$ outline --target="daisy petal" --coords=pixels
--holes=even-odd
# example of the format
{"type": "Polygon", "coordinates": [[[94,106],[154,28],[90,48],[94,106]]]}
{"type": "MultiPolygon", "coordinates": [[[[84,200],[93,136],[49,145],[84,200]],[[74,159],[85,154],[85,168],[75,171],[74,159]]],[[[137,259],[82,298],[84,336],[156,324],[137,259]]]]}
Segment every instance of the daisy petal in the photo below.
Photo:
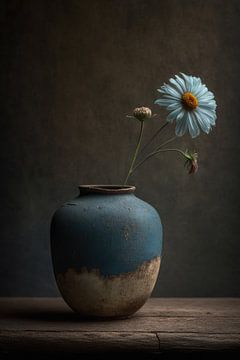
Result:
{"type": "Polygon", "coordinates": [[[180,77],[177,75],[175,75],[176,80],[181,87],[182,89],[182,93],[186,92],[187,91],[184,80],[180,77]]]}
{"type": "Polygon", "coordinates": [[[201,85],[201,79],[196,77],[194,77],[192,91],[192,92],[194,95],[197,90],[201,85]]]}
{"type": "Polygon", "coordinates": [[[187,121],[189,132],[192,138],[194,138],[198,136],[200,132],[199,128],[196,121],[190,112],[188,112],[187,115],[187,121]]]}
{"type": "Polygon", "coordinates": [[[181,102],[181,97],[180,99],[178,95],[178,97],[172,95],[166,94],[162,94],[162,97],[168,99],[172,99],[179,102],[180,100],[181,102]]]}
{"type": "Polygon", "coordinates": [[[172,85],[176,87],[180,94],[181,92],[182,94],[182,87],[181,86],[175,79],[171,78],[170,77],[169,81],[172,85]]]}
{"type": "Polygon", "coordinates": [[[168,114],[167,119],[166,117],[166,121],[171,122],[175,119],[177,119],[180,115],[181,117],[182,112],[182,108],[180,107],[177,108],[168,114]]]}
{"type": "Polygon", "coordinates": [[[212,110],[205,108],[199,106],[197,110],[198,110],[198,113],[202,113],[209,117],[210,118],[216,118],[216,114],[215,110],[212,110]]]}
{"type": "Polygon", "coordinates": [[[196,109],[196,112],[200,117],[205,119],[205,122],[207,122],[212,125],[214,126],[216,121],[216,113],[214,112],[210,112],[212,113],[208,112],[206,114],[205,110],[207,109],[202,109],[202,108],[200,109],[196,109]]]}
{"type": "Polygon", "coordinates": [[[177,122],[182,119],[182,118],[185,114],[185,110],[181,110],[181,112],[177,115],[176,119],[176,123],[177,122]]]}
{"type": "Polygon", "coordinates": [[[194,95],[199,99],[201,99],[199,98],[208,92],[208,88],[204,85],[203,85],[198,89],[197,90],[194,95]]]}
{"type": "Polygon", "coordinates": [[[162,86],[161,89],[162,91],[160,92],[167,94],[180,98],[181,98],[181,96],[180,92],[179,92],[172,87],[172,86],[166,84],[162,86]]]}
{"type": "Polygon", "coordinates": [[[195,111],[193,115],[195,116],[195,118],[202,130],[204,132],[207,134],[208,134],[211,128],[210,124],[209,123],[206,119],[207,118],[202,118],[199,114],[199,113],[195,111]]]}
{"type": "Polygon", "coordinates": [[[187,120],[187,114],[185,113],[183,117],[177,122],[175,130],[175,134],[178,136],[182,136],[186,133],[187,129],[187,123],[186,118],[187,120]]]}
{"type": "Polygon", "coordinates": [[[193,83],[193,77],[191,76],[189,76],[183,73],[181,73],[181,74],[185,81],[187,91],[190,92],[192,91],[193,83]]]}
{"type": "Polygon", "coordinates": [[[157,104],[161,106],[166,107],[172,104],[176,104],[178,105],[180,104],[176,102],[171,99],[160,98],[160,99],[155,100],[155,104],[157,104]]]}
{"type": "Polygon", "coordinates": [[[210,100],[213,100],[214,98],[214,94],[212,92],[208,91],[207,92],[200,96],[198,96],[198,99],[201,100],[208,100],[206,101],[210,100]]]}
{"type": "Polygon", "coordinates": [[[210,100],[208,101],[204,99],[205,100],[199,100],[198,103],[200,105],[204,105],[215,109],[216,107],[216,101],[214,100],[210,100]]]}
{"type": "Polygon", "coordinates": [[[177,109],[175,108],[180,108],[181,110],[182,106],[181,103],[173,102],[175,103],[170,104],[167,108],[168,111],[171,111],[177,109]]]}

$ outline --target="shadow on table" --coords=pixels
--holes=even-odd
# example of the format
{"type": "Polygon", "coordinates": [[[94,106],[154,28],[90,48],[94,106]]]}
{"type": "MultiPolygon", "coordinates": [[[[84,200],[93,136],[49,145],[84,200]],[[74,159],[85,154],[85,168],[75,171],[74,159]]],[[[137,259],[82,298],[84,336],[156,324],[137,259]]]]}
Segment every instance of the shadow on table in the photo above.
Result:
{"type": "Polygon", "coordinates": [[[15,312],[10,312],[12,313],[5,316],[9,319],[12,318],[21,320],[49,322],[95,322],[108,321],[112,322],[113,321],[126,320],[133,319],[139,317],[138,313],[131,315],[133,316],[115,318],[107,317],[106,318],[100,317],[90,317],[82,316],[72,311],[65,311],[67,312],[50,310],[42,311],[37,310],[37,311],[32,310],[34,311],[20,312],[21,311],[15,312]]]}

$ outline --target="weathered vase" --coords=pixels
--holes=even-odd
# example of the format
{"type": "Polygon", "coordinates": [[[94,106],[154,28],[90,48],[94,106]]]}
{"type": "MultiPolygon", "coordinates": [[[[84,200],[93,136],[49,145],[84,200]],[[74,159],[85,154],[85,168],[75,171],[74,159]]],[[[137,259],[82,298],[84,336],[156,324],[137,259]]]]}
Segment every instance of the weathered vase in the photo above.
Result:
{"type": "Polygon", "coordinates": [[[51,248],[54,271],[57,283],[63,298],[72,309],[83,316],[92,317],[125,317],[133,314],[143,305],[150,296],[158,276],[160,265],[162,249],[162,225],[157,211],[150,205],[134,195],[135,187],[129,186],[108,186],[86,185],[80,187],[80,196],[66,203],[54,214],[51,225],[51,248]]]}

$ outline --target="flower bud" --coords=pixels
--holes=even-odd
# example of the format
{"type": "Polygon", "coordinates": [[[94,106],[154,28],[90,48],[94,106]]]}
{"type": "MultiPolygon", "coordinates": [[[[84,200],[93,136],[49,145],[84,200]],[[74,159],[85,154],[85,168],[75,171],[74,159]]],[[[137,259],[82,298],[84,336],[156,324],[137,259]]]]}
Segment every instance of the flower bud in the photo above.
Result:
{"type": "Polygon", "coordinates": [[[140,121],[144,121],[151,118],[152,116],[152,112],[150,108],[144,107],[137,107],[139,108],[135,108],[133,112],[133,116],[140,121]]]}
{"type": "Polygon", "coordinates": [[[191,163],[191,165],[189,169],[189,174],[191,174],[196,173],[198,169],[198,165],[197,160],[193,160],[191,163]]]}
{"type": "Polygon", "coordinates": [[[191,152],[187,150],[186,149],[185,156],[186,160],[185,165],[187,166],[189,174],[192,174],[197,172],[198,170],[198,161],[197,163],[198,154],[195,152],[191,152]]]}

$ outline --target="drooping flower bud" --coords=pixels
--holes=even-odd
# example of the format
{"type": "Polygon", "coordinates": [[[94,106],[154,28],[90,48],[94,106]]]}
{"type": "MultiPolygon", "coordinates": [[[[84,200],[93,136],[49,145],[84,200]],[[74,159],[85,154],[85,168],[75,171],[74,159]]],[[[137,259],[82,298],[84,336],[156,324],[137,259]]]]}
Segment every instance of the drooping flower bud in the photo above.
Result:
{"type": "Polygon", "coordinates": [[[144,107],[137,107],[139,108],[135,108],[133,112],[133,116],[140,121],[144,121],[151,118],[152,116],[152,112],[150,108],[144,107]]]}
{"type": "Polygon", "coordinates": [[[198,165],[197,160],[193,160],[195,161],[192,161],[191,166],[189,170],[189,174],[192,174],[197,172],[198,170],[198,165]]]}
{"type": "Polygon", "coordinates": [[[187,150],[185,152],[185,156],[186,160],[185,165],[188,169],[189,174],[192,174],[197,172],[198,170],[198,161],[197,163],[198,154],[195,152],[191,152],[187,150]]]}

